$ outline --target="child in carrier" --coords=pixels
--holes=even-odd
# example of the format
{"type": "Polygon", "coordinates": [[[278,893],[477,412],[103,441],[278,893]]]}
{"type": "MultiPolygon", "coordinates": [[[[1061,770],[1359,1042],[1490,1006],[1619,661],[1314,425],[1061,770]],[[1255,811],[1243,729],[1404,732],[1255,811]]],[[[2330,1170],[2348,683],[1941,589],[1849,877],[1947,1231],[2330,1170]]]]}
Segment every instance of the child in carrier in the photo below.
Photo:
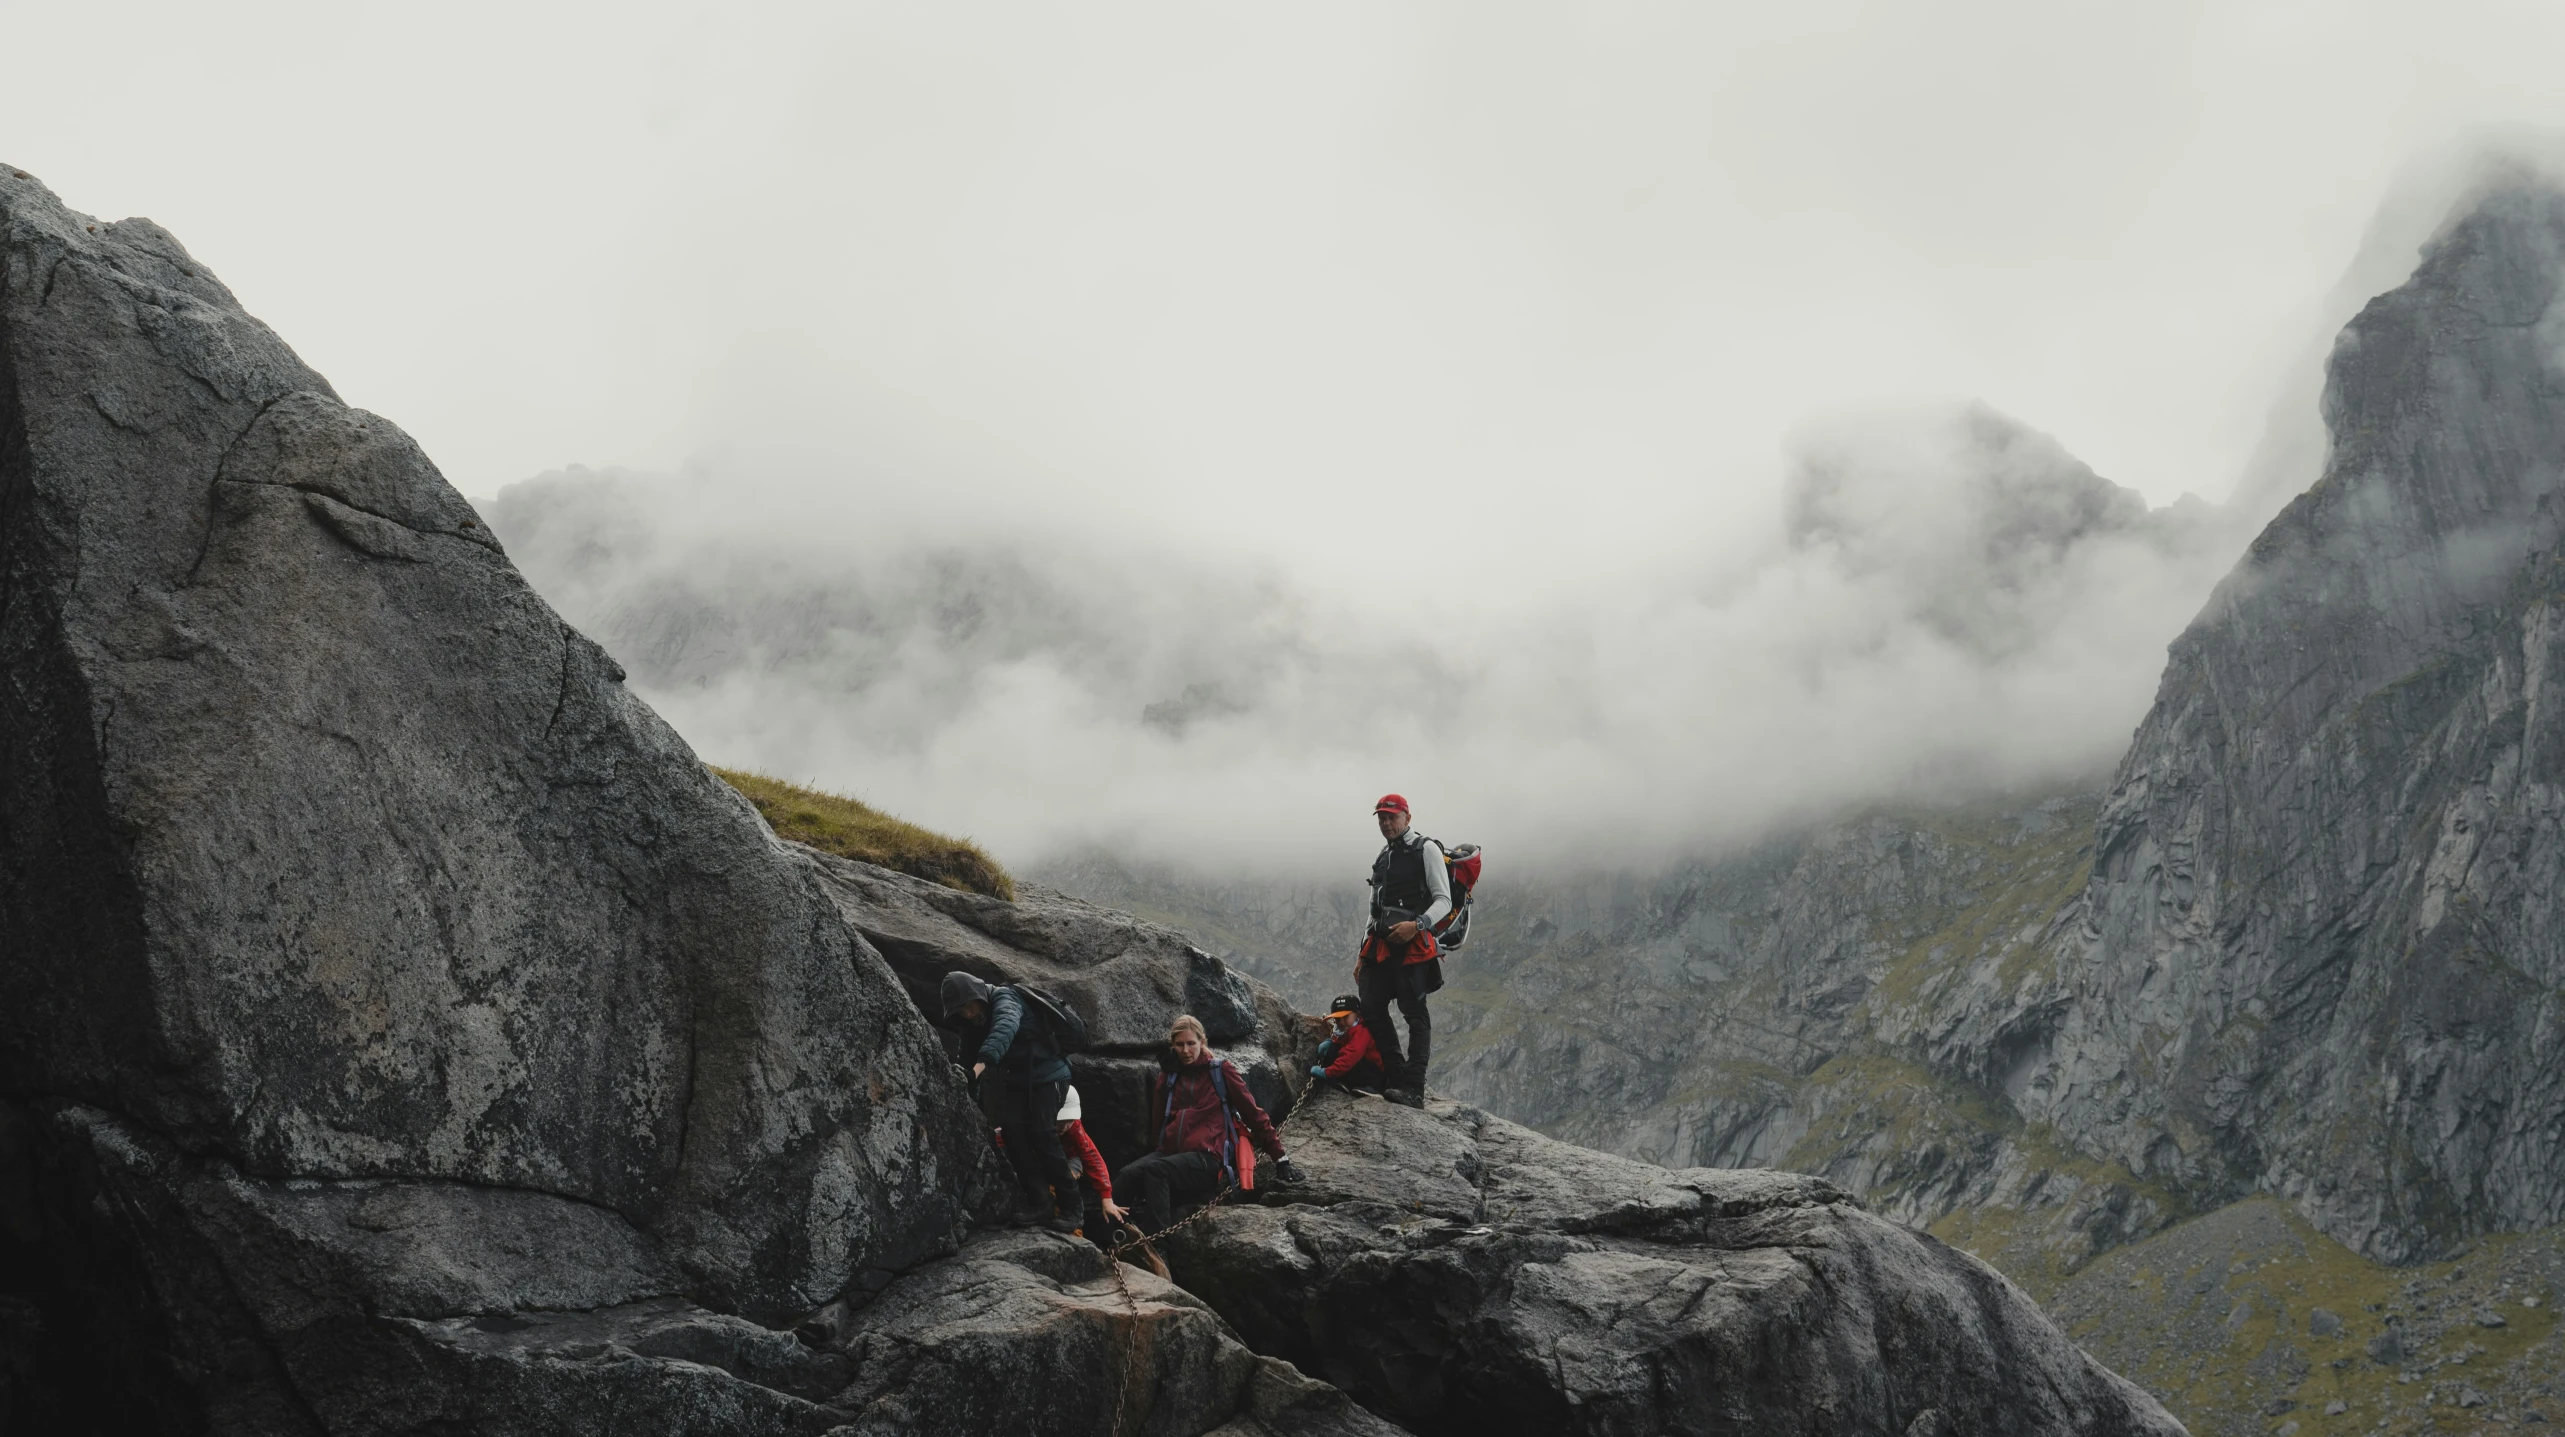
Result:
{"type": "Polygon", "coordinates": [[[1359,998],[1355,995],[1340,995],[1332,1001],[1327,1015],[1332,1035],[1318,1048],[1319,1063],[1310,1069],[1314,1089],[1318,1084],[1333,1084],[1362,1092],[1378,1093],[1387,1083],[1386,1071],[1370,1029],[1361,1021],[1359,998]]]}

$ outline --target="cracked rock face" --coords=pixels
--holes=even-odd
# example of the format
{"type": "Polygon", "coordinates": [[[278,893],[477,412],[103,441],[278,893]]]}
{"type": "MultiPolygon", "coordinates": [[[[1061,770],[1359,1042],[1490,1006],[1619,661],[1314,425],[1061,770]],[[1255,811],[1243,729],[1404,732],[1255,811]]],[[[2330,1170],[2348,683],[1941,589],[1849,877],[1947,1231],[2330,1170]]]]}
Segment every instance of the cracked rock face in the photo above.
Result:
{"type": "Polygon", "coordinates": [[[17,171],[0,169],[0,898],[0,1094],[11,1101],[11,1253],[73,1310],[116,1310],[224,1350],[163,1383],[138,1372],[108,1397],[168,1412],[305,1414],[237,1419],[243,1429],[310,1427],[296,1303],[263,1309],[243,1224],[317,1265],[316,1292],[380,1290],[373,1310],[428,1315],[670,1294],[771,1322],[825,1303],[864,1271],[909,1265],[951,1247],[964,1188],[986,1155],[931,1034],[798,857],[619,684],[616,667],[530,592],[474,514],[396,426],[348,406],[160,229],[78,216],[17,171]]]}
{"type": "Polygon", "coordinates": [[[11,676],[0,703],[0,1076],[7,1090],[89,1105],[262,1178],[433,1180],[523,1190],[608,1209],[649,1235],[696,1288],[746,1312],[778,1316],[828,1299],[861,1267],[914,1261],[948,1240],[955,1181],[978,1157],[944,1119],[958,1109],[929,1036],[798,860],[619,681],[619,670],[528,589],[469,507],[395,425],[347,406],[165,233],[142,221],[103,225],[64,209],[36,183],[0,169],[0,642],[11,676]]]}
{"type": "Polygon", "coordinates": [[[1226,1207],[1166,1243],[1175,1277],[1221,1312],[1259,1350],[1286,1357],[1418,1433],[1905,1433],[1918,1431],[2173,1434],[2182,1430],[2152,1399],[2091,1361],[1995,1270],[1931,1239],[1873,1217],[1823,1180],[1770,1172],[1664,1169],[1569,1146],[1456,1103],[1415,1111],[1332,1093],[1302,1105],[1285,1131],[1309,1182],[1265,1191],[1262,1205],[1226,1207]]]}

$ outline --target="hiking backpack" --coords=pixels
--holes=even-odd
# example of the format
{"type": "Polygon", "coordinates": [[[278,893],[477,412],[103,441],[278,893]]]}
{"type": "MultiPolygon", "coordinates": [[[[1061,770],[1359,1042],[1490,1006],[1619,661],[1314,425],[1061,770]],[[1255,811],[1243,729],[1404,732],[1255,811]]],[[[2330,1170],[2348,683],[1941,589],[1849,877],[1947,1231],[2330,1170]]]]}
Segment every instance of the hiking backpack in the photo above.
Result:
{"type": "Polygon", "coordinates": [[[1464,943],[1468,929],[1473,890],[1481,872],[1482,849],[1474,843],[1443,848],[1454,908],[1433,928],[1439,947],[1446,952],[1457,949],[1464,943]]]}
{"type": "Polygon", "coordinates": [[[1024,998],[1028,1011],[1040,1014],[1046,1023],[1054,1044],[1063,1057],[1085,1051],[1091,1044],[1089,1029],[1073,1006],[1057,996],[1025,984],[1010,985],[1024,998]]]}
{"type": "MultiPolygon", "coordinates": [[[[1253,1191],[1256,1183],[1255,1154],[1250,1135],[1241,1130],[1235,1119],[1225,1074],[1232,1069],[1229,1063],[1215,1054],[1209,1058],[1210,1075],[1220,1104],[1224,1135],[1220,1154],[1225,1174],[1232,1186],[1241,1191],[1253,1191]]],[[[1158,1133],[1162,1133],[1173,1114],[1178,1073],[1166,1073],[1162,1078],[1163,1105],[1158,1121],[1158,1133]]]]}

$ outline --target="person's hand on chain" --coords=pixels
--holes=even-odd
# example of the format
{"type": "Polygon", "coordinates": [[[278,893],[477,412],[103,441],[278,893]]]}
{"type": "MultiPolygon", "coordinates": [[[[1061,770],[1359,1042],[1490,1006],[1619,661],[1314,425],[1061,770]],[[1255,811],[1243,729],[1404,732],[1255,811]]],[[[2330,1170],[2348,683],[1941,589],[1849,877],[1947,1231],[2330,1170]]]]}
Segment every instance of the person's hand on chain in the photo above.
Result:
{"type": "Polygon", "coordinates": [[[1129,1209],[1108,1198],[1102,1201],[1101,1208],[1108,1220],[1118,1223],[1128,1219],[1129,1209]]]}
{"type": "Polygon", "coordinates": [[[1274,1166],[1281,1179],[1287,1184],[1298,1184],[1305,1181],[1305,1176],[1293,1161],[1287,1156],[1276,1157],[1274,1166]]]}

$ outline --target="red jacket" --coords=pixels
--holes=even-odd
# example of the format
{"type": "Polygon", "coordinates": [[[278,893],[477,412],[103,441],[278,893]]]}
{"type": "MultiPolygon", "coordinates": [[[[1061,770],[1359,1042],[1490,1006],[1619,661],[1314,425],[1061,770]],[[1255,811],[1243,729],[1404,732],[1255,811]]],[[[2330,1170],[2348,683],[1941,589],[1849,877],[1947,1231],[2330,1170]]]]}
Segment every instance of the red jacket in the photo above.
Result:
{"type": "MultiPolygon", "coordinates": [[[[1112,1194],[1109,1171],[1097,1148],[1079,1120],[1072,1119],[1067,1122],[1062,1138],[1063,1146],[1071,1160],[1079,1166],[1079,1174],[1093,1186],[1100,1200],[1111,1200],[1112,1194]]],[[[1006,1147],[1004,1130],[993,1130],[994,1145],[1002,1152],[1006,1147]]]]}
{"type": "Polygon", "coordinates": [[[1111,1201],[1113,1197],[1109,1171],[1097,1148],[1079,1120],[1070,1120],[1062,1137],[1070,1157],[1080,1165],[1081,1175],[1093,1189],[1101,1201],[1111,1201]]]}
{"type": "Polygon", "coordinates": [[[1343,1079],[1367,1061],[1378,1067],[1380,1062],[1375,1041],[1367,1026],[1359,1021],[1349,1024],[1347,1035],[1341,1040],[1339,1049],[1325,1067],[1327,1077],[1343,1079]]]}
{"type": "Polygon", "coordinates": [[[1268,1156],[1282,1158],[1283,1149],[1272,1122],[1250,1092],[1242,1074],[1225,1059],[1216,1058],[1183,1068],[1165,1068],[1153,1096],[1153,1111],[1162,1118],[1155,1151],[1171,1155],[1195,1150],[1221,1154],[1230,1128],[1222,1119],[1219,1090],[1211,1075],[1211,1064],[1222,1065],[1231,1122],[1268,1156]]]}
{"type": "Polygon", "coordinates": [[[1389,963],[1393,960],[1403,965],[1412,965],[1434,960],[1440,956],[1439,940],[1431,929],[1420,929],[1415,938],[1403,945],[1394,945],[1380,935],[1367,933],[1358,954],[1358,966],[1389,963]]]}

